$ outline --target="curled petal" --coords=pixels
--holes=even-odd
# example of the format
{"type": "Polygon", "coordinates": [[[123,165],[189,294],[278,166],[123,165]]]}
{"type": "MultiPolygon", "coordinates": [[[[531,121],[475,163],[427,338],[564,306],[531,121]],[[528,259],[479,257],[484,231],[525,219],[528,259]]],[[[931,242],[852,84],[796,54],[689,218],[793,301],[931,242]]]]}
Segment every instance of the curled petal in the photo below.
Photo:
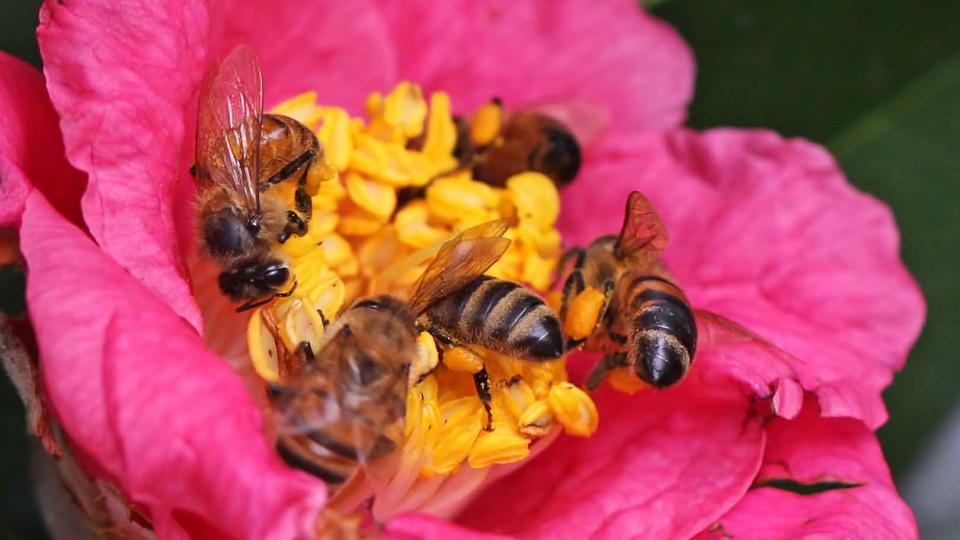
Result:
{"type": "Polygon", "coordinates": [[[24,203],[31,188],[38,188],[61,213],[76,223],[80,223],[80,199],[85,180],[81,173],[69,165],[63,154],[63,142],[60,135],[57,117],[47,95],[42,74],[29,64],[0,51],[0,116],[3,120],[3,130],[0,134],[0,226],[14,226],[19,224],[24,203]]]}
{"type": "Polygon", "coordinates": [[[85,457],[90,467],[118,484],[133,502],[146,507],[159,533],[195,537],[229,537],[284,538],[310,531],[326,491],[321,483],[282,465],[263,439],[260,416],[239,378],[224,361],[207,352],[192,329],[165,304],[96,247],[88,238],[58,215],[36,191],[27,199],[21,232],[25,257],[30,267],[27,296],[43,362],[42,377],[52,407],[78,453],[85,457]]]}
{"type": "Polygon", "coordinates": [[[72,164],[88,174],[88,186],[82,200],[83,218],[102,249],[169,304],[179,314],[199,329],[199,311],[191,295],[177,245],[173,215],[173,201],[184,129],[183,111],[201,76],[206,12],[201,4],[190,2],[144,1],[127,0],[106,3],[81,0],[70,2],[46,2],[41,10],[38,36],[50,97],[60,117],[67,157],[72,164]]]}
{"type": "Polygon", "coordinates": [[[797,420],[775,419],[768,427],[768,444],[763,466],[754,487],[734,509],[709,528],[704,538],[804,538],[822,535],[833,537],[868,538],[918,538],[915,518],[895,489],[876,438],[861,422],[850,419],[821,418],[806,410],[797,420]],[[794,492],[818,489],[822,492],[803,494],[794,492]]]}
{"type": "Polygon", "coordinates": [[[565,213],[560,227],[574,240],[582,242],[598,234],[616,233],[622,219],[613,212],[598,212],[594,209],[620,205],[630,191],[638,188],[656,205],[672,237],[665,256],[671,270],[697,308],[705,308],[740,323],[794,357],[785,363],[789,370],[771,374],[766,361],[741,357],[729,375],[754,387],[761,380],[760,396],[771,397],[781,377],[795,377],[805,390],[816,392],[824,415],[862,418],[871,428],[882,424],[887,415],[879,394],[902,364],[922,325],[925,304],[918,288],[900,259],[897,228],[888,208],[849,185],[833,159],[820,147],[802,140],[786,140],[769,131],[720,129],[701,134],[685,130],[662,136],[641,135],[610,143],[593,154],[581,178],[564,193],[565,213]]]}
{"type": "Polygon", "coordinates": [[[672,28],[648,16],[631,0],[584,2],[575,0],[520,2],[460,0],[440,3],[423,0],[411,2],[380,1],[396,48],[399,78],[420,82],[429,90],[449,91],[459,111],[472,110],[497,95],[510,107],[579,104],[577,108],[602,107],[613,131],[658,130],[681,124],[693,88],[694,62],[689,48],[672,28]]]}
{"type": "Polygon", "coordinates": [[[626,537],[687,538],[714,521],[743,496],[758,468],[765,443],[760,420],[743,395],[694,383],[666,392],[649,392],[630,396],[602,390],[596,397],[601,420],[598,432],[588,439],[562,437],[541,455],[521,469],[492,485],[458,516],[458,522],[474,530],[532,538],[621,538],[626,537]]]}

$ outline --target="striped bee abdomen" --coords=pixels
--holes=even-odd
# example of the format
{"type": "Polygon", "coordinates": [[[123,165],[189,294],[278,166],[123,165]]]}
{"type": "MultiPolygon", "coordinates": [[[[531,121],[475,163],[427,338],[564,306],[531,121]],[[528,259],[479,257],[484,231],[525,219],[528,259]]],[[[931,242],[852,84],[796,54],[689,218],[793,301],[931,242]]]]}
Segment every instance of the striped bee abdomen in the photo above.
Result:
{"type": "Polygon", "coordinates": [[[547,360],[557,358],[563,354],[563,336],[559,319],[536,293],[516,283],[487,276],[480,276],[456,292],[437,301],[426,310],[425,315],[432,324],[455,339],[468,344],[474,344],[509,355],[532,360],[547,360]]]}
{"type": "Polygon", "coordinates": [[[659,276],[641,276],[633,279],[631,285],[632,297],[630,303],[634,330],[629,356],[637,375],[646,382],[657,387],[666,387],[680,381],[689,369],[696,351],[697,333],[695,319],[682,291],[674,284],[659,276]]]}

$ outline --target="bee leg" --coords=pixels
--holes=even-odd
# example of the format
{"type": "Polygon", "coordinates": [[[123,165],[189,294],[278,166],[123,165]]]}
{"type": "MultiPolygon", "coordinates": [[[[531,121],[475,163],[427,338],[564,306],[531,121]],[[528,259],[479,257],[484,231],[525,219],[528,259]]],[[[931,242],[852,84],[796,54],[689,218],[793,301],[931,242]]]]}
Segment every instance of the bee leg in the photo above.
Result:
{"type": "MultiPolygon", "coordinates": [[[[297,211],[304,216],[301,222],[308,223],[312,216],[312,201],[307,191],[305,183],[308,169],[306,167],[297,188],[295,192],[295,203],[297,211]]],[[[306,233],[306,225],[304,225],[304,233],[306,233]]]]}
{"type": "Polygon", "coordinates": [[[559,315],[561,319],[565,321],[566,319],[570,304],[575,297],[586,288],[585,282],[581,269],[575,269],[568,277],[564,284],[562,292],[562,301],[559,315]]]}
{"type": "Polygon", "coordinates": [[[567,265],[570,259],[575,257],[574,270],[582,268],[586,254],[586,249],[576,246],[567,250],[562,254],[557,266],[557,279],[549,288],[554,289],[558,283],[564,269],[567,265]]]}
{"type": "Polygon", "coordinates": [[[316,364],[317,360],[311,344],[307,341],[303,341],[298,344],[295,353],[297,358],[303,366],[316,364]]]}
{"type": "Polygon", "coordinates": [[[307,226],[304,220],[294,211],[287,211],[287,223],[283,230],[278,237],[278,241],[281,243],[285,243],[291,235],[295,234],[299,236],[305,235],[307,231],[307,226]]]}
{"type": "Polygon", "coordinates": [[[318,308],[317,311],[318,314],[325,329],[328,325],[329,327],[330,322],[328,318],[324,314],[323,310],[318,308]]]}
{"type": "MultiPolygon", "coordinates": [[[[492,423],[493,419],[491,401],[492,401],[491,390],[491,385],[488,373],[485,366],[473,375],[478,396],[487,414],[487,422],[484,428],[485,431],[492,431],[492,423]]],[[[442,344],[446,347],[461,347],[469,349],[462,344],[455,338],[445,332],[441,329],[431,325],[429,325],[424,329],[434,337],[438,344],[442,344]]],[[[440,351],[442,361],[442,348],[440,351]]]]}
{"type": "Polygon", "coordinates": [[[476,387],[477,393],[486,412],[487,417],[487,421],[484,427],[484,431],[494,431],[492,426],[493,418],[491,402],[492,402],[491,389],[491,384],[488,373],[485,367],[473,375],[474,381],[476,387]]]}
{"type": "Polygon", "coordinates": [[[252,309],[266,304],[272,301],[276,295],[264,299],[256,300],[252,300],[245,303],[236,308],[235,311],[238,313],[252,309]]]}
{"type": "Polygon", "coordinates": [[[591,335],[595,335],[606,318],[613,298],[613,294],[615,287],[615,282],[612,280],[607,280],[602,284],[604,299],[598,314],[594,328],[591,335]]]}
{"type": "Polygon", "coordinates": [[[604,356],[597,364],[591,372],[585,384],[586,388],[591,391],[596,390],[602,383],[608,372],[612,369],[628,365],[627,355],[623,352],[615,352],[604,356]]]}

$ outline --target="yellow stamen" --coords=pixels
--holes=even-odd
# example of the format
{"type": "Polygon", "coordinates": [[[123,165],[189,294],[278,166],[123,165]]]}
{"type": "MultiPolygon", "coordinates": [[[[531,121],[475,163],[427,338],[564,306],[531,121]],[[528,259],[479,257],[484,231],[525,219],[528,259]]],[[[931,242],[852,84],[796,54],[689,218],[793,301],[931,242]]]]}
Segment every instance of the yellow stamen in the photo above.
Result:
{"type": "MultiPolygon", "coordinates": [[[[508,179],[503,189],[473,179],[470,167],[461,165],[453,154],[458,134],[448,94],[435,92],[426,100],[418,86],[404,82],[386,94],[372,93],[365,104],[366,118],[351,118],[344,109],[316,105],[316,93],[304,93],[281,104],[274,112],[291,115],[317,130],[328,166],[318,167],[308,185],[314,209],[306,236],[289,238],[282,246],[298,285],[291,295],[254,310],[249,320],[247,338],[252,364],[259,376],[269,382],[283,382],[285,361],[305,341],[318,353],[324,330],[321,314],[332,320],[351,301],[363,295],[387,293],[405,297],[443,242],[464,229],[494,219],[506,218],[511,246],[488,274],[534,286],[542,292],[550,285],[561,253],[561,239],[556,227],[561,202],[553,182],[539,173],[525,172],[508,179]]],[[[399,511],[453,508],[485,479],[489,466],[519,462],[553,439],[561,425],[568,434],[586,436],[597,430],[597,410],[587,394],[567,381],[565,361],[535,362],[480,349],[451,347],[439,355],[434,337],[424,331],[417,337],[418,353],[411,361],[402,447],[386,478],[373,482],[375,516],[382,520],[399,511]],[[474,375],[485,367],[490,380],[492,418],[488,415],[478,396],[474,375]]],[[[494,143],[504,118],[500,106],[492,103],[475,112],[469,136],[478,144],[494,143]]]]}
{"type": "Polygon", "coordinates": [[[569,383],[565,382],[553,386],[550,390],[548,401],[550,407],[567,434],[581,436],[590,436],[596,431],[599,422],[598,413],[595,405],[588,395],[581,389],[569,383]]]}

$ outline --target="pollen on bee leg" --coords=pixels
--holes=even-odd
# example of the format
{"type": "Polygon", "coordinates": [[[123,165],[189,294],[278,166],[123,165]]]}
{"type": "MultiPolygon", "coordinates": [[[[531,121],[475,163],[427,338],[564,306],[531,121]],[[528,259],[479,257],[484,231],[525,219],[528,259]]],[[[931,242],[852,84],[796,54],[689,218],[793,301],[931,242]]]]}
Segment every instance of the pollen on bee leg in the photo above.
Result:
{"type": "Polygon", "coordinates": [[[469,373],[478,373],[484,366],[483,359],[475,353],[464,347],[453,347],[444,351],[443,358],[444,365],[448,368],[454,371],[469,373]]]}
{"type": "Polygon", "coordinates": [[[593,331],[600,313],[604,300],[604,292],[592,287],[588,287],[575,296],[568,308],[568,315],[564,323],[564,331],[571,339],[578,340],[588,337],[593,331]]]}

